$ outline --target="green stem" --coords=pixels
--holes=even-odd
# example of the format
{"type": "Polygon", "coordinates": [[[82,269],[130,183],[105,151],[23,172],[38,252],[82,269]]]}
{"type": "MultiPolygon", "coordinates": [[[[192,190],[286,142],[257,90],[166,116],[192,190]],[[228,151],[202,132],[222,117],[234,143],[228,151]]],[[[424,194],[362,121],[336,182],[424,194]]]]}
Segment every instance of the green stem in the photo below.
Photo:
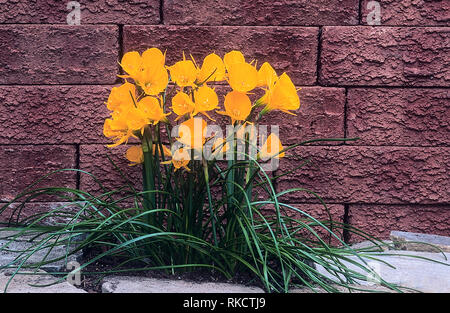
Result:
{"type": "MultiPolygon", "coordinates": [[[[151,131],[148,127],[145,127],[142,145],[144,157],[143,175],[144,187],[144,201],[146,210],[156,209],[155,192],[150,192],[155,190],[153,159],[153,153],[152,155],[153,147],[153,143],[151,131]]],[[[153,224],[153,218],[152,214],[147,214],[149,224],[153,224]]]]}
{"type": "Polygon", "coordinates": [[[208,195],[208,203],[211,216],[212,229],[214,241],[215,246],[218,246],[216,230],[216,226],[215,221],[216,223],[216,217],[214,214],[212,204],[212,200],[209,183],[209,175],[208,168],[206,160],[202,159],[203,165],[204,175],[205,177],[206,187],[208,195]]]}

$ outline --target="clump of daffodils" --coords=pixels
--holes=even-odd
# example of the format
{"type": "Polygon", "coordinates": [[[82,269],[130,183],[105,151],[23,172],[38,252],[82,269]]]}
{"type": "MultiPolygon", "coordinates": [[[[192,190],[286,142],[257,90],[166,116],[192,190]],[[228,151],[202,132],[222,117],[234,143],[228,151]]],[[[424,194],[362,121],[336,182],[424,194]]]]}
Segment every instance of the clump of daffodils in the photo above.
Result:
{"type": "MultiPolygon", "coordinates": [[[[135,51],[126,53],[119,64],[126,74],[119,76],[124,79],[123,85],[113,88],[106,103],[111,115],[104,123],[103,134],[114,142],[109,147],[127,144],[131,137],[139,139],[143,146],[131,146],[126,153],[126,158],[134,165],[145,162],[144,153],[149,151],[154,155],[161,141],[168,144],[159,146],[159,157],[165,159],[163,164],[171,163],[175,171],[179,169],[190,171],[189,163],[196,160],[192,149],[198,157],[207,142],[213,143],[211,157],[221,159],[235,140],[246,126],[254,126],[262,116],[274,111],[295,115],[294,111],[299,109],[300,103],[296,88],[286,72],[279,76],[271,65],[265,61],[258,69],[255,60],[249,63],[240,51],[232,51],[221,57],[214,53],[207,55],[201,64],[197,63],[191,55],[189,59],[183,54],[183,59],[171,65],[166,65],[166,55],[156,48],[151,48],[141,54],[135,51]],[[230,124],[236,129],[231,138],[209,133],[204,129],[220,115],[228,116],[230,124]],[[230,88],[224,98],[220,99],[215,90],[215,83],[223,84],[225,80],[230,88]],[[175,129],[179,131],[165,139],[161,138],[161,132],[163,128],[171,132],[175,129]]],[[[261,160],[284,157],[284,153],[280,138],[274,133],[269,133],[257,148],[256,159],[261,160]]]]}

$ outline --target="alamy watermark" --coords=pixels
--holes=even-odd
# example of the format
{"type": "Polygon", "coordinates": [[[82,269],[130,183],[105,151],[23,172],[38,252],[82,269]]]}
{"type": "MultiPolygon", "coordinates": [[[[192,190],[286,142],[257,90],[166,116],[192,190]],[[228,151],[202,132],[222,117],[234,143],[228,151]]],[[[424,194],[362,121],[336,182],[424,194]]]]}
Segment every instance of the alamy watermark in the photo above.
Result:
{"type": "Polygon", "coordinates": [[[379,2],[377,1],[369,1],[366,6],[366,8],[368,11],[367,18],[366,16],[366,21],[368,25],[381,25],[381,7],[379,2]]]}
{"type": "Polygon", "coordinates": [[[66,20],[68,25],[81,25],[81,7],[79,2],[77,1],[71,1],[67,3],[67,10],[71,11],[67,14],[66,20]]]}
{"type": "Polygon", "coordinates": [[[72,261],[72,262],[67,263],[66,269],[72,271],[68,274],[67,278],[67,282],[72,285],[76,286],[80,286],[81,284],[81,273],[80,269],[81,265],[77,262],[76,261],[72,261]]]}

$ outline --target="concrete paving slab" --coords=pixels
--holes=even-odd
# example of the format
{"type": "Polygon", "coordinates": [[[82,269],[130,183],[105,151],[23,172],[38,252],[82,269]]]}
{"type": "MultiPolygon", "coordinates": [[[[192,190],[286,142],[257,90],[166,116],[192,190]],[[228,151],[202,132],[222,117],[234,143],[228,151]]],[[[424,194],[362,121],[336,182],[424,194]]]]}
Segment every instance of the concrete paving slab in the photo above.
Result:
{"type": "Polygon", "coordinates": [[[390,237],[393,242],[398,249],[405,250],[417,251],[434,252],[439,252],[439,249],[445,252],[450,252],[450,237],[428,234],[407,232],[397,231],[391,231],[390,237]]]}
{"type": "MultiPolygon", "coordinates": [[[[364,286],[375,286],[379,285],[379,277],[390,283],[417,290],[421,292],[434,293],[446,293],[450,292],[450,253],[436,253],[412,251],[406,251],[391,250],[381,253],[373,253],[367,254],[362,258],[373,270],[369,273],[350,262],[342,261],[347,267],[365,276],[366,280],[357,281],[364,286]],[[391,264],[394,268],[390,267],[386,263],[391,264]],[[438,262],[430,261],[433,260],[438,262]]],[[[317,266],[318,271],[335,283],[338,279],[326,271],[321,265],[317,266]]],[[[348,256],[350,260],[359,264],[364,264],[361,260],[355,256],[348,256]]]]}
{"type": "Polygon", "coordinates": [[[133,276],[113,276],[104,278],[102,285],[102,292],[105,293],[264,293],[263,289],[256,287],[248,287],[243,285],[223,283],[197,283],[180,280],[159,279],[133,276]]]}
{"type": "MultiPolygon", "coordinates": [[[[44,285],[52,283],[58,280],[55,277],[50,275],[43,271],[39,271],[39,275],[30,275],[34,272],[30,271],[20,271],[23,273],[29,273],[27,274],[16,274],[11,281],[6,289],[6,293],[86,293],[86,291],[79,289],[65,281],[60,283],[44,287],[40,287],[30,286],[31,285],[44,285]]],[[[11,271],[0,271],[0,292],[5,292],[5,288],[11,278],[11,271]]]]}

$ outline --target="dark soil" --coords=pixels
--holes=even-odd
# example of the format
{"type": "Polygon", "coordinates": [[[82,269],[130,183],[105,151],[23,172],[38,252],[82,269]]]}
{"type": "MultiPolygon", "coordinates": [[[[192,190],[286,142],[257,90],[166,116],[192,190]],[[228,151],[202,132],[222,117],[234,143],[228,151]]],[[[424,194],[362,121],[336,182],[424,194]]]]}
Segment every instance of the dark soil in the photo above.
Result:
{"type": "MultiPolygon", "coordinates": [[[[117,270],[117,266],[124,262],[124,259],[114,258],[107,258],[105,257],[85,267],[82,271],[83,272],[81,285],[77,287],[91,293],[101,293],[102,278],[113,275],[128,276],[135,276],[153,278],[180,280],[190,281],[199,283],[204,282],[210,282],[233,283],[249,286],[255,286],[264,289],[264,287],[260,280],[249,273],[240,273],[231,279],[227,279],[222,273],[208,269],[201,269],[172,274],[166,272],[161,270],[135,271],[131,269],[143,267],[143,264],[128,264],[126,269],[122,272],[114,274],[104,274],[107,272],[117,270]],[[129,272],[125,270],[130,268],[129,272]]],[[[80,264],[84,264],[98,254],[98,251],[91,251],[84,254],[80,264]]]]}

